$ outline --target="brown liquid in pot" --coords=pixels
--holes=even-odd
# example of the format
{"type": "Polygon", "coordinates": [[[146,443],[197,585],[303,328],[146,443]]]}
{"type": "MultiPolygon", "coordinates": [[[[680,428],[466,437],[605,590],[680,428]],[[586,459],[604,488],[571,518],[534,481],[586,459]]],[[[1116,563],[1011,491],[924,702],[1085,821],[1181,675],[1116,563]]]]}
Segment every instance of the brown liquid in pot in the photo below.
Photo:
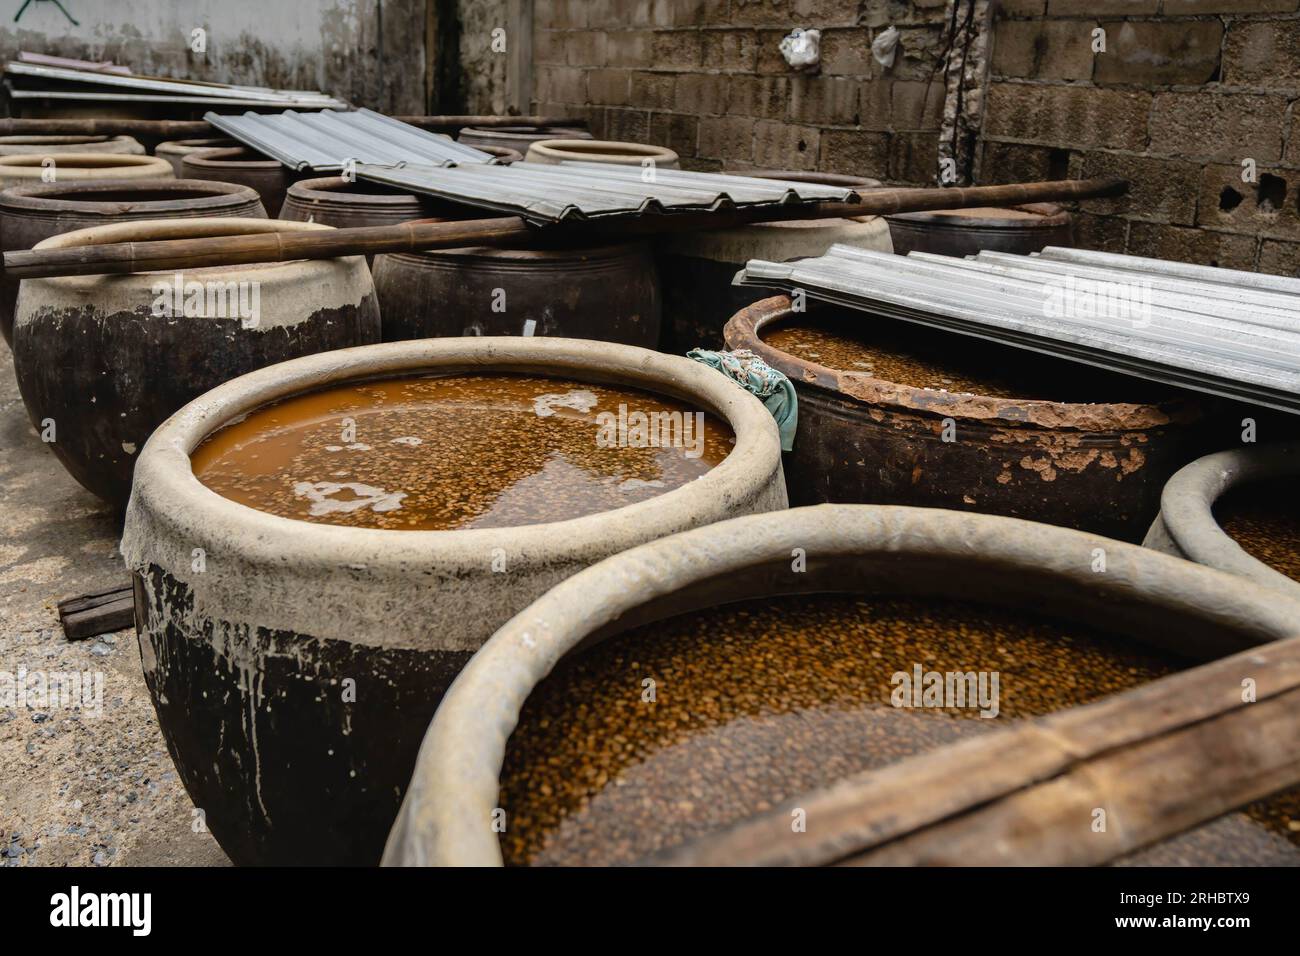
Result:
{"type": "Polygon", "coordinates": [[[816,787],[1025,718],[1092,701],[1169,673],[1170,663],[1087,627],[965,602],[816,595],[748,602],[691,614],[636,629],[564,661],[529,697],[507,748],[500,799],[507,821],[500,845],[507,864],[598,864],[628,862],[704,835],[816,787]],[[919,663],[923,672],[998,672],[997,717],[983,718],[979,707],[894,707],[894,673],[912,674],[919,663]],[[654,681],[655,702],[645,701],[646,679],[654,681]]]}
{"type": "Polygon", "coordinates": [[[707,473],[728,455],[734,438],[724,422],[705,414],[701,433],[693,409],[673,399],[633,389],[534,376],[485,374],[406,378],[342,386],[295,397],[255,411],[206,439],[191,456],[195,476],[216,493],[264,512],[305,521],[372,528],[422,530],[514,526],[563,520],[613,509],[665,493],[707,473]],[[622,447],[613,433],[601,430],[601,412],[617,417],[621,404],[635,429],[634,413],[678,413],[676,418],[657,419],[678,430],[628,433],[622,447]],[[646,438],[667,442],[657,447],[627,447],[646,438]]]}

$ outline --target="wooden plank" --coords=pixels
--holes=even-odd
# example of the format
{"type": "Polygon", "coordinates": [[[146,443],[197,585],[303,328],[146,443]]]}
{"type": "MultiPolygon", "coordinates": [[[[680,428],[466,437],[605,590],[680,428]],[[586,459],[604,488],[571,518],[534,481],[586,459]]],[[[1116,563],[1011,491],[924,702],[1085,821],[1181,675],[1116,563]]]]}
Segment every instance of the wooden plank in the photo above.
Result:
{"type": "Polygon", "coordinates": [[[1099,862],[1212,818],[1222,812],[1300,781],[1300,637],[1258,647],[1095,703],[932,751],[789,800],[772,810],[648,861],[670,865],[826,865],[847,862],[905,862],[938,858],[969,863],[1001,859],[998,839],[1032,862],[1099,862]],[[1072,847],[1037,832],[1038,850],[1017,836],[1021,829],[1063,827],[1079,823],[1071,810],[1079,793],[1096,808],[1103,797],[1125,800],[1123,842],[1072,847]],[[796,807],[806,814],[808,832],[794,834],[789,823],[796,807]],[[1156,796],[1124,785],[1125,774],[1147,787],[1171,790],[1156,796]],[[965,847],[966,857],[945,855],[939,844],[965,847]],[[1244,679],[1254,681],[1255,701],[1242,700],[1244,679]],[[1160,782],[1166,766],[1179,787],[1160,782]],[[1144,813],[1145,800],[1161,811],[1144,813]]]}
{"type": "Polygon", "coordinates": [[[134,606],[133,589],[128,586],[99,593],[75,597],[59,602],[58,609],[65,636],[69,640],[80,640],[134,626],[134,606]]]}

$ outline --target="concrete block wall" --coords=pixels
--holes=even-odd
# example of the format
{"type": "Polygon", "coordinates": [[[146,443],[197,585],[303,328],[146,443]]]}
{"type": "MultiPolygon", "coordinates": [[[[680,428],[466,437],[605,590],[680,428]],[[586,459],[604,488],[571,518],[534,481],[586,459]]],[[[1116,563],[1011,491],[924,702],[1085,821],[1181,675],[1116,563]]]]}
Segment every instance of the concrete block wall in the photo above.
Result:
{"type": "Polygon", "coordinates": [[[1300,130],[1297,126],[1297,102],[1300,98],[1300,0],[1004,0],[994,22],[993,53],[976,173],[981,182],[1029,180],[1060,176],[1124,175],[1134,188],[1126,199],[1083,203],[1078,220],[1081,246],[1282,274],[1300,273],[1300,130]],[[1093,53],[1094,30],[1105,30],[1106,52],[1093,53]],[[1255,182],[1243,181],[1247,161],[1254,168],[1255,182]]]}
{"type": "Polygon", "coordinates": [[[934,182],[944,89],[941,68],[945,0],[535,0],[533,61],[535,110],[587,117],[596,137],[654,142],[677,150],[686,168],[711,170],[771,167],[863,174],[891,182],[923,184],[934,182]],[[821,72],[807,76],[789,68],[779,52],[779,41],[795,27],[822,29],[821,72]],[[895,65],[886,72],[871,58],[870,43],[890,24],[898,27],[903,37],[895,65]]]}

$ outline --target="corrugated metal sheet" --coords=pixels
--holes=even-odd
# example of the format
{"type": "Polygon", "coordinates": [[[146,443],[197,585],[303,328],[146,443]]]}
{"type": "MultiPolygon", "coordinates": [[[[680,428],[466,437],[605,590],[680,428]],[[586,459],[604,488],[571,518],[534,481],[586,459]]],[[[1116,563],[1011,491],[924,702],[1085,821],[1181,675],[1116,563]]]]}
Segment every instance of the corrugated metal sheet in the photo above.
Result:
{"type": "MultiPolygon", "coordinates": [[[[923,324],[1221,396],[1241,399],[1292,412],[1300,412],[1300,295],[1267,292],[1267,301],[1233,301],[1230,296],[1204,294],[1204,280],[1145,270],[1141,260],[1126,263],[1127,268],[1076,265],[1054,251],[1042,257],[984,253],[966,260],[915,253],[902,257],[837,245],[820,257],[785,263],[751,261],[736,277],[737,284],[804,290],[808,296],[878,315],[923,324]]],[[[1227,270],[1214,270],[1223,288],[1232,289],[1232,274],[1227,270]]],[[[1256,300],[1266,294],[1252,285],[1244,290],[1256,300]]]]}
{"type": "Polygon", "coordinates": [[[367,109],[351,112],[325,111],[304,113],[291,110],[276,114],[245,113],[240,116],[205,114],[205,120],[218,129],[296,170],[310,169],[320,172],[339,172],[348,160],[366,164],[395,165],[406,162],[437,166],[452,163],[492,163],[496,159],[492,155],[367,109]]]}
{"type": "Polygon", "coordinates": [[[858,194],[842,187],[751,178],[742,176],[567,161],[558,165],[518,163],[508,166],[464,165],[443,168],[412,166],[390,168],[374,165],[357,165],[357,177],[462,203],[526,217],[540,222],[638,216],[648,212],[712,210],[755,205],[820,201],[855,201],[858,194]]]}
{"type": "MultiPolygon", "coordinates": [[[[348,104],[316,91],[295,91],[180,80],[169,78],[76,69],[13,61],[5,65],[6,75],[32,78],[53,83],[71,83],[130,91],[138,94],[146,93],[195,98],[217,98],[251,105],[293,107],[304,109],[348,109],[348,104]]],[[[50,91],[64,94],[81,92],[77,90],[61,89],[56,85],[50,91]]]]}

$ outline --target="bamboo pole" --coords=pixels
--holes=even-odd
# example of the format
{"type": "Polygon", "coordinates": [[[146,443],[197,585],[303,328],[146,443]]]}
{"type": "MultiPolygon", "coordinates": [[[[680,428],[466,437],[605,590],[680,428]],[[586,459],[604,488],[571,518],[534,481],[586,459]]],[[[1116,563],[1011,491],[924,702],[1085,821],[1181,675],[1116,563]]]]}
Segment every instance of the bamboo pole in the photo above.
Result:
{"type": "MultiPolygon", "coordinates": [[[[158,120],[119,118],[0,118],[0,135],[128,135],[161,140],[210,137],[214,135],[226,135],[204,120],[158,120]]],[[[469,126],[488,128],[507,126],[558,126],[586,128],[586,120],[574,117],[528,115],[522,116],[474,115],[408,115],[393,118],[426,130],[453,131],[469,126]]]]}
{"type": "Polygon", "coordinates": [[[91,245],[63,249],[15,251],[4,253],[4,276],[16,279],[70,275],[113,274],[239,264],[329,258],[348,255],[408,252],[482,245],[522,245],[553,241],[603,242],[675,232],[730,228],[760,222],[887,214],[989,205],[1009,205],[1048,201],[1061,201],[1123,195],[1128,182],[1115,178],[1103,179],[940,189],[877,189],[864,192],[858,202],[775,204],[737,209],[650,214],[633,219],[537,225],[513,216],[464,221],[416,221],[394,225],[299,233],[269,233],[209,238],[91,245]]]}

